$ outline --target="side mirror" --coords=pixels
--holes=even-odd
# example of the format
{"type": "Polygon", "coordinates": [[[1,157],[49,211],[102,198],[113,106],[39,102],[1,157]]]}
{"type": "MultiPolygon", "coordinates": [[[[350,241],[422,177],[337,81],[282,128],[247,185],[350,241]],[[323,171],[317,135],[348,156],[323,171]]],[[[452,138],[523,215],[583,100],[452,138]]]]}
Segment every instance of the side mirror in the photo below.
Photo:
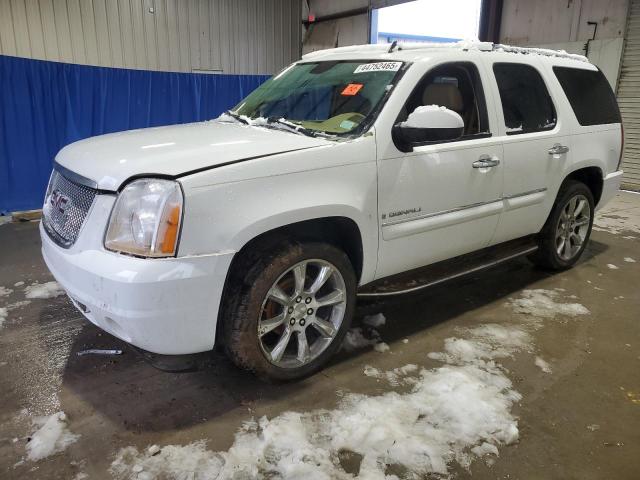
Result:
{"type": "Polygon", "coordinates": [[[457,113],[444,107],[433,105],[427,106],[419,106],[408,116],[407,120],[394,125],[392,132],[393,140],[401,151],[411,152],[413,147],[433,142],[451,141],[461,137],[464,130],[464,122],[461,116],[457,113]]]}

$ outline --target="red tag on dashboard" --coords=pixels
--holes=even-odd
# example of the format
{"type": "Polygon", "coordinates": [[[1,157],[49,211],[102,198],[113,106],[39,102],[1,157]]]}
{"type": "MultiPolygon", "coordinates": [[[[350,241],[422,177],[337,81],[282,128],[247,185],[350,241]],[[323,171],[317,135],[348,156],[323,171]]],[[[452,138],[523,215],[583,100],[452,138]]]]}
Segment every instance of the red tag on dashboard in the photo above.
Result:
{"type": "Polygon", "coordinates": [[[362,89],[364,85],[359,83],[350,83],[345,87],[341,93],[341,95],[346,96],[354,96],[362,89]]]}

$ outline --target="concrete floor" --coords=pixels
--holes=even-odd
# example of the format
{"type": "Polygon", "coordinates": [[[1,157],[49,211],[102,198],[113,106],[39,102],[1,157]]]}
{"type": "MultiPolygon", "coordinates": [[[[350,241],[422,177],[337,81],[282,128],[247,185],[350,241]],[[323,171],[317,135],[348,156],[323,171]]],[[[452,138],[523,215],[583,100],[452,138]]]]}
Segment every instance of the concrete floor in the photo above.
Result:
{"type": "MultiPolygon", "coordinates": [[[[388,320],[378,331],[392,349],[384,354],[368,349],[340,354],[325,371],[299,383],[270,386],[234,368],[223,356],[214,353],[199,372],[168,374],[150,367],[126,345],[85,321],[64,296],[13,307],[0,331],[0,478],[23,478],[85,478],[110,478],[109,465],[121,447],[178,444],[206,438],[209,450],[227,450],[243,421],[265,415],[272,417],[288,410],[302,411],[334,407],[342,391],[376,395],[394,387],[362,375],[365,364],[385,370],[412,363],[431,368],[435,364],[425,353],[442,350],[443,341],[461,328],[485,322],[508,323],[515,313],[504,305],[526,288],[564,289],[590,310],[592,314],[569,321],[550,322],[535,332],[535,351],[552,365],[553,373],[547,375],[534,365],[531,353],[524,352],[502,362],[522,398],[513,411],[519,420],[520,442],[501,447],[496,462],[474,461],[468,470],[452,465],[451,472],[456,478],[563,479],[636,479],[640,477],[640,261],[640,195],[622,192],[600,215],[599,226],[582,261],[573,270],[553,275],[537,270],[523,259],[410,298],[359,306],[357,317],[382,311],[388,320]],[[68,414],[70,430],[82,437],[62,452],[34,463],[25,459],[25,446],[32,431],[31,418],[61,410],[68,414]],[[118,357],[75,356],[77,351],[88,348],[123,348],[124,354],[118,357]],[[639,263],[624,262],[624,257],[634,257],[639,263]]],[[[35,222],[0,226],[0,285],[14,289],[13,293],[0,299],[0,307],[24,300],[23,290],[13,284],[51,281],[51,277],[41,259],[35,222]]]]}

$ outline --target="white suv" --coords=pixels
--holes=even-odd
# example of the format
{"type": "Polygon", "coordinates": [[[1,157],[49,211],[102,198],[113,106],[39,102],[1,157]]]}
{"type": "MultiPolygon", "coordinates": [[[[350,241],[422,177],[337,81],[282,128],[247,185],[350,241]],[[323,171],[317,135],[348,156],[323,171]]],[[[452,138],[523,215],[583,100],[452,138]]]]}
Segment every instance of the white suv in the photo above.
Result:
{"type": "Polygon", "coordinates": [[[478,44],[347,47],[311,53],[270,79],[230,111],[213,121],[123,132],[87,139],[67,146],[57,155],[45,202],[41,230],[43,254],[49,268],[75,304],[92,323],[136,347],[156,354],[177,355],[207,351],[221,343],[236,363],[266,378],[294,379],[317,371],[339,347],[351,322],[357,296],[391,295],[415,290],[522,255],[549,269],[565,269],[577,262],[589,238],[595,210],[611,199],[619,187],[622,127],[614,95],[603,74],[583,57],[557,52],[478,44]]]}

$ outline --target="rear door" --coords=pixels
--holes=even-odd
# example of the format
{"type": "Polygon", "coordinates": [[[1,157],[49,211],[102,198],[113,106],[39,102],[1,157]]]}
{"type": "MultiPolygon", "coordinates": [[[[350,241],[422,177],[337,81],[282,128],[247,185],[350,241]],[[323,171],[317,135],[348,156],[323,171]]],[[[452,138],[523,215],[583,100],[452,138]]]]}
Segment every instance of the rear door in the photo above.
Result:
{"type": "Polygon", "coordinates": [[[567,165],[571,163],[571,136],[566,123],[562,121],[564,117],[558,109],[559,104],[543,75],[543,68],[538,63],[539,59],[533,58],[525,63],[510,60],[496,61],[489,65],[492,77],[491,86],[497,99],[498,109],[498,135],[502,140],[504,152],[504,209],[492,245],[538,232],[545,222],[556,194],[554,186],[563,175],[567,165]]]}

